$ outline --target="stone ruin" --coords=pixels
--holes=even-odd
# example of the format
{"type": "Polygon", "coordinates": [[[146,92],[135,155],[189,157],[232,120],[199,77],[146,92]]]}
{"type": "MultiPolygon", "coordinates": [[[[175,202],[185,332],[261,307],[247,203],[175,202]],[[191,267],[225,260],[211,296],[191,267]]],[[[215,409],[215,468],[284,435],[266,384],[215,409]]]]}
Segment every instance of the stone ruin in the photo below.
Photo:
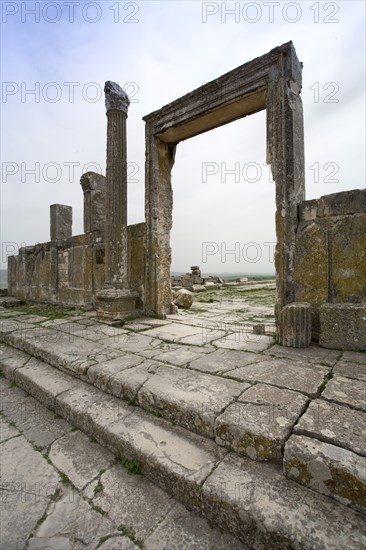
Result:
{"type": "MultiPolygon", "coordinates": [[[[81,176],[81,184],[84,195],[84,235],[72,236],[72,208],[64,205],[51,205],[51,241],[20,249],[19,255],[8,258],[8,294],[22,299],[64,304],[75,304],[96,309],[99,319],[112,320],[139,315],[163,317],[172,312],[170,271],[171,261],[170,236],[173,204],[171,172],[179,142],[264,109],[267,115],[267,161],[270,165],[276,189],[276,231],[277,239],[275,259],[277,298],[275,310],[278,340],[285,346],[306,347],[312,339],[329,348],[366,350],[366,190],[357,189],[324,196],[316,200],[305,201],[304,138],[301,94],[302,68],[293,45],[289,42],[231,71],[144,117],[146,124],[145,222],[127,226],[127,172],[126,127],[129,99],[119,85],[108,81],[105,87],[107,117],[107,162],[106,177],[90,172],[81,176]]],[[[200,279],[197,269],[189,278],[200,279]]]]}
{"type": "Polygon", "coordinates": [[[201,271],[199,266],[191,266],[191,273],[187,273],[183,275],[171,275],[171,284],[172,290],[179,290],[180,288],[184,288],[192,292],[197,291],[205,290],[211,288],[221,288],[224,283],[223,279],[219,277],[214,276],[210,276],[202,277],[201,271]]]}

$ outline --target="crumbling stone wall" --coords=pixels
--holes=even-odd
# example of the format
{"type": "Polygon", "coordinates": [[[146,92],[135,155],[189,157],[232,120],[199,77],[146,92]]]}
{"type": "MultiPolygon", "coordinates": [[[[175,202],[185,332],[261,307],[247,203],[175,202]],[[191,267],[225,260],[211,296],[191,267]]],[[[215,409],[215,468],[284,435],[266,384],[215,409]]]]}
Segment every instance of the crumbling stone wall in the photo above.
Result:
{"type": "Polygon", "coordinates": [[[296,234],[294,271],[296,283],[296,302],[309,302],[312,306],[312,338],[317,341],[319,337],[319,306],[324,303],[366,303],[366,190],[351,190],[324,196],[319,199],[304,201],[299,204],[299,223],[296,234]]]}

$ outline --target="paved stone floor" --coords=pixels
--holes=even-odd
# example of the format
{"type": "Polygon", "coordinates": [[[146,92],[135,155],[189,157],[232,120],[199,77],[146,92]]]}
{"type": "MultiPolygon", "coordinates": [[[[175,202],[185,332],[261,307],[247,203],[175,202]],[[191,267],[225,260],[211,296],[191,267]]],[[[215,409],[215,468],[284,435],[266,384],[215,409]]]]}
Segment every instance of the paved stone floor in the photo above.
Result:
{"type": "Polygon", "coordinates": [[[196,302],[190,311],[181,311],[165,320],[141,318],[116,327],[97,322],[94,312],[70,312],[64,318],[50,319],[50,315],[33,314],[26,310],[0,308],[0,368],[9,380],[1,380],[2,414],[1,432],[2,472],[2,536],[0,549],[131,548],[244,548],[243,544],[212,529],[205,520],[192,514],[145,478],[128,473],[118,459],[103,447],[50,411],[14,384],[22,387],[52,409],[57,394],[63,407],[77,406],[81,395],[75,387],[75,378],[144,410],[216,443],[219,448],[252,460],[272,464],[282,475],[360,512],[366,511],[366,403],[366,353],[324,349],[316,345],[303,349],[282,348],[273,339],[273,309],[265,293],[247,301],[237,294],[216,300],[196,302]],[[252,324],[265,324],[265,335],[252,334],[252,324]],[[54,367],[50,376],[44,364],[54,367]],[[35,384],[41,377],[44,389],[35,384]]]}

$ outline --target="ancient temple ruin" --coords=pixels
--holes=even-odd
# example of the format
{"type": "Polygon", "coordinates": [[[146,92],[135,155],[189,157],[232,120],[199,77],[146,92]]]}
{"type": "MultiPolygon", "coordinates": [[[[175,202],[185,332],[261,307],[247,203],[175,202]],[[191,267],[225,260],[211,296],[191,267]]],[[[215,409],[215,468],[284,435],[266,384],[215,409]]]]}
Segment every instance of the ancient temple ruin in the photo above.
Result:
{"type": "Polygon", "coordinates": [[[289,42],[219,77],[145,117],[146,133],[145,223],[127,226],[127,174],[126,123],[129,99],[117,84],[107,81],[105,88],[108,125],[107,134],[107,178],[91,172],[82,175],[81,184],[84,195],[84,235],[72,236],[72,207],[51,205],[51,234],[49,242],[20,249],[19,254],[8,259],[8,293],[22,299],[65,304],[75,304],[96,308],[100,319],[112,320],[138,315],[163,317],[172,311],[170,274],[171,258],[170,236],[173,204],[171,173],[178,142],[265,109],[267,117],[267,162],[271,167],[276,189],[276,231],[277,239],[275,259],[277,292],[276,315],[278,339],[284,346],[305,347],[313,339],[325,347],[341,347],[345,349],[366,349],[366,190],[359,189],[333,194],[309,201],[305,200],[303,111],[301,98],[302,66],[297,57],[293,44],[289,42]]]}

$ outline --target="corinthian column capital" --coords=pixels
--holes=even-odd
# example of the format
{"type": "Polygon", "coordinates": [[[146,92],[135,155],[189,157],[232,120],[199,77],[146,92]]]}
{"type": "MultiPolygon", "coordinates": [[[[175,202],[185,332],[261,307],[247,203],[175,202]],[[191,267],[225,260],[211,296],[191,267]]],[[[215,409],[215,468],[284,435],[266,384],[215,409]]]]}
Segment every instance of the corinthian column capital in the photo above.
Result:
{"type": "Polygon", "coordinates": [[[128,108],[130,104],[130,101],[125,91],[121,88],[119,84],[111,81],[106,81],[104,89],[105,95],[105,104],[107,113],[111,110],[119,110],[124,112],[127,117],[128,108]]]}

